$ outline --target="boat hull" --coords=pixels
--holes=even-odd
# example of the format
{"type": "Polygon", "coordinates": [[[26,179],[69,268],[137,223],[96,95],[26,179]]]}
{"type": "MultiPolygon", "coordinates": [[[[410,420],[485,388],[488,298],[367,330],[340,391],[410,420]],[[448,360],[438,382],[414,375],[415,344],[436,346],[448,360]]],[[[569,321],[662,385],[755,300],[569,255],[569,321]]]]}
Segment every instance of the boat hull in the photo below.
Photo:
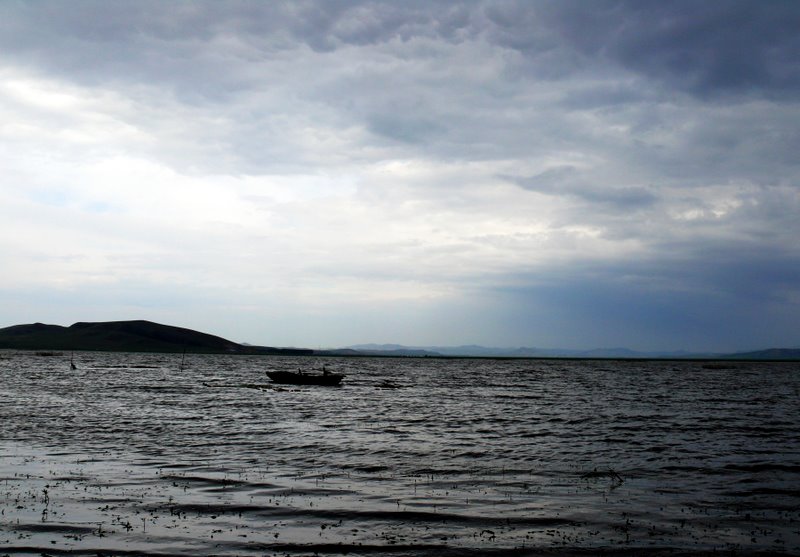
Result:
{"type": "Polygon", "coordinates": [[[332,373],[326,374],[308,374],[284,371],[270,371],[266,374],[273,382],[281,384],[304,385],[339,386],[345,375],[332,373]]]}

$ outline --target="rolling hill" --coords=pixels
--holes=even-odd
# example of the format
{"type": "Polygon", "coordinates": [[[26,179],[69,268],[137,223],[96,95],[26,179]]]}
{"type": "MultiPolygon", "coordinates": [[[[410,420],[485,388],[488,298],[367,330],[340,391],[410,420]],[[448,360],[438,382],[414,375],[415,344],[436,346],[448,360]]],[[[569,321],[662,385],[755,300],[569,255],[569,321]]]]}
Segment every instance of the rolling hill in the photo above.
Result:
{"type": "Polygon", "coordinates": [[[39,350],[69,350],[157,352],[223,353],[242,354],[282,354],[293,355],[312,354],[311,350],[243,345],[220,337],[188,329],[160,324],[142,320],[128,321],[98,322],[80,322],[67,327],[38,323],[12,326],[0,329],[0,348],[39,350]]]}

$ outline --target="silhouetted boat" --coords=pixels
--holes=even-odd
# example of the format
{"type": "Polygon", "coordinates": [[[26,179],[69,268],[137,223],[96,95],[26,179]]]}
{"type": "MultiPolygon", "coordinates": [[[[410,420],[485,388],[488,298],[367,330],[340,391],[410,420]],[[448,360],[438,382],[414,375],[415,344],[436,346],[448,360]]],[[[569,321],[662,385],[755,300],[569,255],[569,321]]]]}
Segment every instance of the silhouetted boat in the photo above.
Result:
{"type": "Polygon", "coordinates": [[[282,384],[305,385],[312,385],[335,386],[339,385],[344,377],[343,374],[328,373],[318,374],[308,374],[300,372],[278,371],[267,371],[267,375],[273,382],[282,384]]]}

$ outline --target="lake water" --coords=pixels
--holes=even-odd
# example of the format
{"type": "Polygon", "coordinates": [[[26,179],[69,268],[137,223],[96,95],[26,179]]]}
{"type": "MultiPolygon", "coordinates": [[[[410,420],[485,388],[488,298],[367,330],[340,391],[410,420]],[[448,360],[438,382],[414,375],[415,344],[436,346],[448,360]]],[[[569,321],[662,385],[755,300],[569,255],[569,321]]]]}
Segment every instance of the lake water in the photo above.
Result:
{"type": "Polygon", "coordinates": [[[187,355],[182,365],[182,355],[75,353],[76,370],[70,370],[70,354],[0,353],[0,555],[114,554],[203,555],[594,555],[800,554],[800,363],[736,363],[734,369],[706,369],[701,362],[384,359],[334,359],[187,355]],[[348,373],[342,387],[278,387],[269,383],[264,371],[322,365],[348,373]]]}

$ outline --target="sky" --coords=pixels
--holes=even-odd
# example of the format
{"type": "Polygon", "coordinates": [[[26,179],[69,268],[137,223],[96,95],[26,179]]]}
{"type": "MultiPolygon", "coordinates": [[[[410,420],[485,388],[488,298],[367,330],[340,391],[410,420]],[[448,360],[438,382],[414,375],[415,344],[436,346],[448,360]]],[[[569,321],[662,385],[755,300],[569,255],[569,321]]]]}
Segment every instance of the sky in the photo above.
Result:
{"type": "Polygon", "coordinates": [[[793,1],[374,1],[5,1],[0,5],[0,325],[144,319],[198,330],[253,344],[325,348],[370,343],[590,349],[620,347],[642,350],[730,351],[800,346],[800,3],[793,1]]]}

